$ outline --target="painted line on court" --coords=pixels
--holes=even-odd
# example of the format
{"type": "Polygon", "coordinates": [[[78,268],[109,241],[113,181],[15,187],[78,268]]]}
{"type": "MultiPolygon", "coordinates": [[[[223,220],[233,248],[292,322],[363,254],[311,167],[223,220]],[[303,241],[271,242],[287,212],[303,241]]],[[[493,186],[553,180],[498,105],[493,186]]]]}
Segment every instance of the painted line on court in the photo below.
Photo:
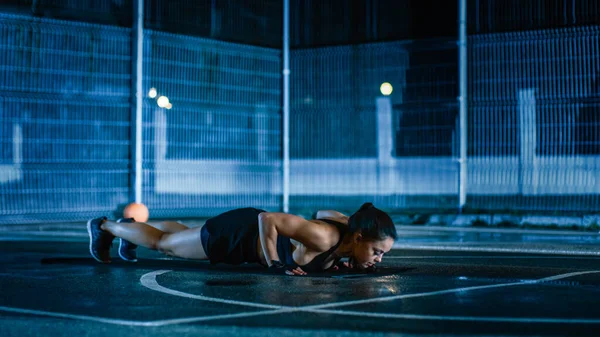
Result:
{"type": "Polygon", "coordinates": [[[333,303],[301,307],[304,309],[319,309],[344,306],[390,301],[401,299],[419,297],[434,296],[467,291],[487,289],[507,287],[522,285],[528,285],[540,283],[547,281],[557,280],[574,276],[596,273],[600,273],[600,270],[596,270],[592,271],[586,271],[561,274],[534,280],[506,283],[478,286],[455,288],[437,291],[389,296],[369,299],[333,303]]]}
{"type": "Polygon", "coordinates": [[[128,326],[139,326],[152,327],[179,324],[199,322],[260,316],[297,311],[297,308],[246,302],[229,300],[214,298],[184,293],[166,288],[159,285],[156,281],[156,276],[171,271],[169,270],[160,270],[143,275],[140,280],[143,285],[153,290],[177,296],[181,296],[206,301],[272,309],[248,312],[207,316],[200,316],[174,319],[150,321],[143,321],[116,319],[92,316],[71,314],[37,310],[25,309],[12,307],[0,306],[0,311],[41,316],[79,320],[128,326]]]}
{"type": "Polygon", "coordinates": [[[70,314],[46,311],[0,306],[0,311],[41,316],[58,318],[79,320],[128,326],[137,326],[152,327],[179,324],[225,319],[238,318],[284,313],[289,311],[285,309],[256,311],[254,312],[245,312],[233,314],[227,314],[208,316],[201,316],[177,319],[149,321],[142,321],[115,319],[91,316],[70,314]]]}
{"type": "Polygon", "coordinates": [[[528,317],[529,318],[516,317],[489,317],[467,316],[452,316],[430,315],[405,314],[376,313],[339,310],[316,309],[309,312],[327,314],[379,318],[403,319],[426,320],[451,321],[503,322],[506,323],[533,323],[588,324],[600,324],[600,319],[583,319],[579,318],[567,319],[528,317]]]}
{"type": "Polygon", "coordinates": [[[186,293],[161,286],[156,280],[156,276],[170,272],[172,270],[160,270],[152,272],[143,275],[140,279],[142,285],[152,290],[176,296],[211,302],[246,306],[270,309],[283,309],[289,307],[283,306],[273,305],[250,302],[232,300],[210,297],[186,293]]]}
{"type": "MultiPolygon", "coordinates": [[[[302,312],[331,314],[385,318],[411,318],[425,320],[445,320],[466,321],[472,317],[462,316],[413,315],[407,314],[375,313],[340,310],[328,310],[324,308],[333,308],[346,306],[382,302],[402,299],[423,297],[441,295],[459,292],[516,286],[523,285],[529,285],[587,274],[600,273],[600,270],[575,272],[547,277],[535,280],[515,282],[481,286],[465,287],[429,292],[388,296],[362,300],[349,301],[297,307],[280,307],[283,309],[266,312],[266,314],[277,314],[287,312],[302,312]]],[[[600,323],[600,319],[555,319],[533,318],[531,320],[542,323],[544,322],[551,323],[565,323],[596,324],[600,323]]],[[[218,302],[222,299],[200,296],[178,291],[168,291],[169,294],[218,302]]],[[[520,322],[522,318],[494,317],[480,317],[474,319],[482,321],[515,322],[520,322]]],[[[163,270],[146,274],[144,274],[155,279],[157,275],[163,274],[169,271],[163,270]]],[[[246,306],[249,302],[239,302],[246,306]]],[[[168,288],[160,286],[163,290],[168,288]]],[[[238,302],[234,301],[226,300],[229,302],[238,302]]]]}
{"type": "MultiPolygon", "coordinates": [[[[190,294],[169,289],[161,286],[149,289],[160,291],[168,290],[167,294],[214,302],[259,307],[267,307],[276,309],[208,316],[204,316],[152,321],[140,321],[106,318],[91,316],[70,314],[10,307],[0,306],[0,311],[25,314],[59,318],[81,320],[119,325],[152,327],[179,324],[250,317],[295,312],[307,312],[368,317],[381,318],[401,318],[427,320],[479,321],[498,322],[522,322],[557,323],[600,324],[600,319],[556,319],[534,318],[484,317],[452,316],[423,315],[376,313],[323,309],[344,306],[388,301],[406,298],[431,296],[457,292],[531,284],[600,272],[600,271],[584,271],[557,275],[536,280],[513,283],[509,283],[485,286],[466,287],[430,292],[383,297],[363,300],[332,303],[319,305],[295,307],[289,307],[220,299],[190,294]]],[[[147,284],[154,284],[148,280],[156,280],[156,276],[171,271],[169,270],[160,270],[143,275],[147,284]]]]}
{"type": "Polygon", "coordinates": [[[367,299],[323,304],[303,307],[304,310],[308,310],[328,308],[374,303],[392,301],[402,299],[432,296],[448,294],[459,292],[496,288],[507,287],[521,285],[533,284],[538,281],[533,280],[531,281],[524,281],[480,286],[478,286],[455,288],[443,290],[428,292],[398,295],[382,297],[367,299]]]}
{"type": "Polygon", "coordinates": [[[432,296],[449,294],[466,291],[510,287],[521,285],[528,285],[540,283],[547,281],[554,281],[569,277],[589,274],[600,273],[600,270],[592,270],[588,271],[584,271],[557,275],[534,280],[516,282],[493,284],[482,286],[465,287],[442,290],[411,294],[398,295],[372,298],[361,300],[332,303],[315,305],[303,307],[305,309],[318,309],[339,307],[353,305],[372,303],[381,302],[385,302],[408,298],[432,296]]]}
{"type": "Polygon", "coordinates": [[[37,310],[25,309],[10,307],[0,306],[0,311],[16,313],[35,315],[41,316],[61,318],[81,320],[90,321],[120,325],[143,325],[144,322],[138,322],[118,319],[114,319],[98,317],[82,315],[78,315],[62,313],[45,311],[37,310]]]}

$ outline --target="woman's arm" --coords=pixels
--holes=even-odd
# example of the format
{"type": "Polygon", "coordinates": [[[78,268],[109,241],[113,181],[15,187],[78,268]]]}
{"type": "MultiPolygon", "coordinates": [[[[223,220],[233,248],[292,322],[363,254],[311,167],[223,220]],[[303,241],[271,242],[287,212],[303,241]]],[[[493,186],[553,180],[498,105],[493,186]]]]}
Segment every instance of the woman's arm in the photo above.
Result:
{"type": "Polygon", "coordinates": [[[282,235],[300,242],[305,246],[310,249],[318,251],[326,251],[331,245],[331,234],[328,227],[316,224],[298,216],[284,213],[278,213],[264,212],[259,214],[259,236],[267,265],[271,266],[274,261],[279,261],[279,257],[277,251],[277,239],[278,235],[282,235]]]}

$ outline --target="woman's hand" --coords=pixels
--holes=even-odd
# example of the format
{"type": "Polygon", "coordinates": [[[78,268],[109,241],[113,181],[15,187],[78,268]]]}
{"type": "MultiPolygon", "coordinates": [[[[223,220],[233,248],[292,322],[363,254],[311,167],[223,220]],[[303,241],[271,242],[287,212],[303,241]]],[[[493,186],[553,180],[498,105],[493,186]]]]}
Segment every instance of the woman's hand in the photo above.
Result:
{"type": "Polygon", "coordinates": [[[340,262],[330,268],[330,270],[335,271],[337,271],[351,269],[353,268],[352,264],[349,262],[340,262]]]}
{"type": "Polygon", "coordinates": [[[290,270],[286,270],[285,273],[286,275],[295,276],[303,276],[308,274],[299,267],[297,267],[295,268],[290,270]]]}
{"type": "Polygon", "coordinates": [[[374,265],[373,265],[367,268],[361,269],[355,267],[352,261],[349,261],[345,262],[340,262],[332,267],[328,270],[335,271],[342,271],[355,270],[358,272],[363,272],[367,273],[376,272],[378,268],[374,265]]]}
{"type": "Polygon", "coordinates": [[[277,274],[284,274],[292,276],[300,276],[307,275],[307,273],[294,263],[292,264],[285,264],[279,261],[272,261],[272,265],[268,268],[270,273],[277,274]]]}

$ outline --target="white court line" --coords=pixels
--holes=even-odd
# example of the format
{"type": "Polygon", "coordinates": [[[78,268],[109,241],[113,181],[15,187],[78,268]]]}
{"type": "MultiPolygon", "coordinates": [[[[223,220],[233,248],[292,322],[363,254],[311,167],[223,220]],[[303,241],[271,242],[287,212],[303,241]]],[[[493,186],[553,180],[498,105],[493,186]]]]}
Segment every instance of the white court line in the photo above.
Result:
{"type": "Polygon", "coordinates": [[[561,274],[554,276],[543,278],[536,281],[539,282],[551,281],[566,278],[573,276],[576,276],[589,274],[596,273],[600,273],[600,270],[596,270],[592,271],[586,271],[569,273],[565,274],[561,274]]]}
{"type": "Polygon", "coordinates": [[[375,313],[338,310],[317,309],[309,311],[311,312],[325,314],[330,314],[365,317],[401,319],[428,320],[451,321],[503,322],[506,323],[539,323],[582,324],[600,324],[600,319],[583,319],[579,318],[567,319],[528,317],[529,318],[518,317],[492,317],[470,316],[451,316],[429,315],[405,314],[375,313]]]}
{"type": "Polygon", "coordinates": [[[171,271],[169,270],[160,270],[143,275],[140,280],[143,285],[153,290],[177,296],[219,303],[231,304],[272,309],[251,312],[247,312],[207,316],[200,316],[185,318],[150,321],[142,321],[115,319],[81,315],[77,315],[45,311],[15,308],[11,307],[0,306],[0,311],[19,313],[24,314],[71,319],[130,326],[143,326],[152,327],[178,324],[226,319],[240,318],[284,313],[297,310],[296,308],[264,304],[221,299],[202,296],[185,293],[163,287],[156,282],[156,276],[171,271]]]}
{"type": "Polygon", "coordinates": [[[264,315],[284,313],[289,310],[284,309],[274,310],[267,310],[252,312],[247,312],[232,314],[193,317],[176,319],[149,321],[138,321],[106,318],[91,316],[70,314],[36,310],[25,309],[10,307],[0,306],[0,311],[50,317],[70,319],[112,324],[116,325],[153,327],[178,324],[234,318],[240,318],[264,315]]]}
{"type": "Polygon", "coordinates": [[[254,303],[255,302],[248,302],[232,300],[228,300],[219,298],[208,297],[200,295],[196,295],[183,292],[164,287],[157,283],[156,276],[172,271],[170,270],[159,270],[152,272],[143,275],[140,279],[142,285],[152,290],[176,296],[183,297],[211,302],[221,303],[253,307],[271,309],[282,309],[288,307],[274,305],[254,303]]]}
{"type": "Polygon", "coordinates": [[[600,273],[600,269],[596,271],[590,271],[576,272],[558,275],[535,280],[516,282],[498,284],[479,286],[465,287],[442,290],[438,291],[408,294],[390,296],[368,299],[333,303],[301,307],[304,309],[320,309],[324,308],[345,306],[363,304],[396,300],[400,299],[440,295],[459,292],[496,288],[507,287],[521,285],[528,285],[576,276],[594,273],[600,273]]]}
{"type": "MultiPolygon", "coordinates": [[[[286,307],[277,312],[270,312],[268,313],[301,312],[320,313],[359,316],[385,318],[411,318],[425,320],[456,320],[454,321],[478,320],[482,321],[515,322],[527,321],[529,318],[487,317],[475,317],[475,319],[465,316],[452,316],[418,315],[362,312],[338,310],[327,310],[322,308],[331,308],[345,306],[371,303],[389,301],[400,299],[431,296],[475,290],[535,284],[547,281],[556,280],[576,276],[595,273],[600,273],[600,270],[596,271],[585,271],[562,274],[529,281],[515,282],[491,285],[455,288],[438,291],[382,297],[362,300],[340,302],[317,305],[294,307],[286,307]]],[[[531,321],[551,323],[578,323],[582,324],[587,323],[600,323],[600,319],[555,319],[531,318],[531,321]]],[[[199,296],[178,291],[168,292],[177,296],[181,296],[191,298],[196,298],[199,296]]],[[[222,299],[203,297],[207,299],[220,301],[222,299]]],[[[157,291],[169,290],[170,289],[160,286],[162,289],[157,291]]],[[[159,271],[161,274],[169,271],[159,271]]],[[[239,302],[245,305],[249,302],[239,302]]],[[[141,276],[151,275],[155,272],[141,276]]],[[[153,278],[160,274],[154,274],[153,278]]]]}
{"type": "Polygon", "coordinates": [[[453,321],[503,322],[508,323],[532,323],[577,324],[600,324],[600,319],[561,318],[519,317],[492,317],[470,316],[452,316],[430,315],[378,313],[358,311],[320,309],[320,308],[352,305],[386,301],[414,297],[422,297],[463,291],[484,289],[498,287],[505,287],[517,285],[533,284],[576,276],[595,273],[600,273],[600,271],[585,271],[557,275],[532,281],[515,283],[510,283],[488,286],[481,286],[452,289],[434,292],[415,294],[400,295],[361,301],[352,301],[335,303],[318,306],[303,307],[302,311],[318,313],[365,317],[403,319],[453,321]]]}
{"type": "MultiPolygon", "coordinates": [[[[169,290],[168,294],[222,303],[244,305],[276,307],[280,309],[230,314],[151,321],[138,321],[114,319],[89,316],[68,314],[44,311],[24,309],[0,306],[0,311],[12,312],[26,314],[90,321],[120,325],[139,326],[160,326],[225,319],[296,312],[300,311],[305,312],[374,317],[381,318],[402,318],[448,320],[474,320],[508,322],[520,322],[522,319],[550,323],[600,323],[600,320],[584,319],[553,319],[533,318],[529,319],[519,318],[488,317],[446,316],[424,315],[410,315],[361,312],[338,310],[326,310],[322,308],[329,308],[352,305],[388,301],[405,298],[430,296],[465,291],[521,285],[534,284],[541,282],[594,273],[600,273],[600,271],[584,271],[558,275],[530,281],[483,286],[466,287],[430,292],[382,297],[363,300],[341,302],[318,305],[295,307],[276,306],[247,302],[227,300],[195,295],[173,290],[160,286],[157,291],[169,290]]],[[[170,271],[168,270],[160,270],[143,275],[142,277],[153,277],[170,271]]]]}
{"type": "Polygon", "coordinates": [[[437,291],[418,293],[398,295],[359,300],[349,301],[316,305],[303,307],[303,310],[308,310],[355,305],[391,301],[409,298],[433,296],[467,291],[506,287],[520,285],[533,284],[538,282],[535,279],[530,281],[525,281],[490,285],[478,286],[455,288],[437,291]]]}

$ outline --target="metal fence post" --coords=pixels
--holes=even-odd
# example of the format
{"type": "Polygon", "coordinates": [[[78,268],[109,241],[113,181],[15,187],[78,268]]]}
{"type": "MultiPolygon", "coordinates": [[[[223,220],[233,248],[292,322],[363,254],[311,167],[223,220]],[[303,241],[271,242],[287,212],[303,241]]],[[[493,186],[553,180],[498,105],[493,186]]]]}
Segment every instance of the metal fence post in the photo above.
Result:
{"type": "Polygon", "coordinates": [[[142,85],[143,75],[143,10],[144,0],[137,0],[133,2],[133,12],[134,16],[132,32],[132,95],[133,95],[132,106],[131,121],[132,125],[131,130],[131,154],[130,197],[134,202],[142,203],[142,153],[142,142],[143,120],[142,111],[143,89],[142,85]]]}
{"type": "Polygon", "coordinates": [[[467,123],[467,28],[466,24],[467,20],[467,0],[460,0],[459,3],[459,87],[459,104],[460,134],[459,182],[459,212],[463,210],[466,204],[467,190],[467,130],[468,132],[467,123]]]}
{"type": "Polygon", "coordinates": [[[289,64],[289,0],[284,0],[283,21],[283,145],[283,203],[282,207],[284,212],[288,212],[289,210],[290,157],[289,140],[290,140],[289,123],[290,118],[289,114],[290,110],[289,97],[289,77],[290,73],[289,64]]]}

